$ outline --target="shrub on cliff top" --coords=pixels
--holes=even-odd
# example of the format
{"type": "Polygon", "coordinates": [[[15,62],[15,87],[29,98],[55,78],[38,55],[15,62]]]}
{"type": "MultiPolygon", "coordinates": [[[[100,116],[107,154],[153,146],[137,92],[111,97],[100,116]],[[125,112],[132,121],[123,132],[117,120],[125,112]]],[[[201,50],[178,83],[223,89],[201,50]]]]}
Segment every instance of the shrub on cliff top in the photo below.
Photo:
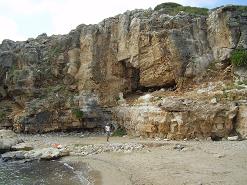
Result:
{"type": "Polygon", "coordinates": [[[175,15],[181,11],[183,11],[190,14],[205,15],[209,14],[208,13],[208,9],[206,8],[202,8],[186,6],[183,6],[179,4],[175,3],[163,3],[158,5],[153,9],[156,11],[161,10],[159,9],[164,9],[168,14],[175,15]]]}
{"type": "Polygon", "coordinates": [[[153,9],[156,11],[157,11],[163,8],[168,8],[166,9],[170,8],[173,9],[171,8],[175,8],[183,5],[177,4],[178,3],[166,2],[168,3],[163,3],[158,5],[153,9]]]}
{"type": "MultiPolygon", "coordinates": [[[[247,10],[247,6],[237,5],[229,5],[227,6],[226,6],[222,9],[225,11],[235,11],[246,12],[247,10]]],[[[214,9],[212,10],[214,10],[218,8],[220,7],[218,7],[214,9]]]]}
{"type": "Polygon", "coordinates": [[[230,58],[232,64],[237,67],[247,67],[247,50],[243,49],[237,49],[233,51],[230,58]]]}

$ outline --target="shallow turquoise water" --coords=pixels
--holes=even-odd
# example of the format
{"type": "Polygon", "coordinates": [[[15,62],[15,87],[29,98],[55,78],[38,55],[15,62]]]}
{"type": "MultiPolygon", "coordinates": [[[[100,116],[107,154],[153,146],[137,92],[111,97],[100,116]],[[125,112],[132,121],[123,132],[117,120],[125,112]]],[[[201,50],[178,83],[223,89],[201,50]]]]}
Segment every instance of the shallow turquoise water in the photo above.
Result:
{"type": "Polygon", "coordinates": [[[35,162],[19,163],[6,163],[0,162],[0,185],[85,185],[90,184],[85,178],[86,167],[81,165],[71,164],[70,165],[56,161],[33,161],[35,162]]]}

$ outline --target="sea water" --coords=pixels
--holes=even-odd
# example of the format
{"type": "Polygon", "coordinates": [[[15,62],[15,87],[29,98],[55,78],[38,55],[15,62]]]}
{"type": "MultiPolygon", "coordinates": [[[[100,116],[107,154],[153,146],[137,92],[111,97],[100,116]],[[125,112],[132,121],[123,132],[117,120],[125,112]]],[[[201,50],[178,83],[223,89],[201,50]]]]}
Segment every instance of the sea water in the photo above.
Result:
{"type": "Polygon", "coordinates": [[[16,162],[0,162],[0,185],[90,185],[89,181],[85,178],[86,170],[87,170],[85,165],[75,165],[57,161],[38,161],[22,163],[16,162]]]}

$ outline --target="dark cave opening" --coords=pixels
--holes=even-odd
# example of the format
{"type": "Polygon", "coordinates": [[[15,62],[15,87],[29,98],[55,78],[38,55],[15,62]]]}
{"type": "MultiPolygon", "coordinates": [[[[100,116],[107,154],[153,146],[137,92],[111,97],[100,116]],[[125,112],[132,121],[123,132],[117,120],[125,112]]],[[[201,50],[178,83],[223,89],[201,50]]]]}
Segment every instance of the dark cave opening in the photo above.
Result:
{"type": "Polygon", "coordinates": [[[144,86],[139,86],[138,90],[142,92],[151,92],[158,91],[162,89],[165,91],[175,91],[177,87],[177,85],[174,80],[173,82],[165,85],[157,86],[152,86],[148,87],[144,86]]]}

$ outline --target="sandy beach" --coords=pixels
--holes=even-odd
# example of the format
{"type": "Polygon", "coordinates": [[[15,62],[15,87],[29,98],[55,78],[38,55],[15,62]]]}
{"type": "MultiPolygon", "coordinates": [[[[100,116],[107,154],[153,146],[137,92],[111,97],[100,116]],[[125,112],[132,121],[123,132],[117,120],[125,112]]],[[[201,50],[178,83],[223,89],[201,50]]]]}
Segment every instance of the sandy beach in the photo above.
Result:
{"type": "Polygon", "coordinates": [[[71,135],[67,136],[55,135],[37,135],[31,136],[26,135],[22,136],[26,142],[32,142],[38,147],[49,145],[53,143],[58,143],[64,146],[70,146],[70,147],[82,145],[95,145],[99,144],[112,145],[122,143],[140,143],[146,146],[139,151],[107,152],[84,156],[77,156],[73,155],[62,159],[63,161],[72,162],[79,162],[86,163],[89,168],[89,180],[91,184],[100,185],[188,185],[214,185],[218,184],[223,185],[245,185],[247,181],[247,141],[220,141],[216,142],[210,141],[169,141],[154,139],[145,139],[126,137],[111,137],[108,144],[104,136],[84,137],[75,136],[71,135]]]}

